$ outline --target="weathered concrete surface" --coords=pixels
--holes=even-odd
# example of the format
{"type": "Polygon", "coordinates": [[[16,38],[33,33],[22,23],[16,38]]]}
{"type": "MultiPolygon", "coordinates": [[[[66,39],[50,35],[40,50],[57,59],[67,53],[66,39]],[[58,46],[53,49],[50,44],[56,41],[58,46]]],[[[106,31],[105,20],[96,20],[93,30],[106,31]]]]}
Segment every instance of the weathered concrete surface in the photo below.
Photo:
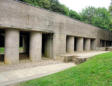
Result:
{"type": "MultiPolygon", "coordinates": [[[[94,45],[94,49],[98,48],[96,47],[101,47],[100,40],[108,40],[112,41],[112,32],[98,28],[88,24],[83,23],[79,21],[57,13],[49,11],[39,8],[34,7],[29,5],[23,4],[25,3],[18,2],[14,0],[0,0],[0,29],[4,29],[2,30],[9,29],[16,29],[20,31],[35,31],[43,33],[53,33],[53,58],[55,59],[56,57],[66,53],[66,38],[67,36],[71,36],[79,38],[86,38],[93,39],[95,40],[94,45]]],[[[79,43],[77,51],[83,51],[83,47],[82,43],[79,43]]],[[[83,41],[79,41],[81,42],[83,41]]]]}
{"type": "Polygon", "coordinates": [[[8,29],[7,31],[6,29],[5,38],[5,63],[8,64],[15,64],[19,63],[19,31],[15,29],[8,29]]]}
{"type": "Polygon", "coordinates": [[[31,68],[27,68],[15,70],[5,72],[1,72],[0,75],[0,85],[3,86],[4,86],[8,85],[13,86],[9,84],[12,84],[17,83],[23,81],[30,80],[36,78],[37,78],[51,74],[58,72],[71,67],[75,66],[74,63],[60,63],[58,64],[54,64],[43,66],[35,67],[31,68]]]}
{"type": "Polygon", "coordinates": [[[78,21],[62,15],[52,12],[42,9],[38,8],[23,4],[13,0],[0,0],[0,13],[1,11],[0,20],[0,26],[3,27],[8,27],[21,29],[28,30],[41,31],[50,32],[61,33],[76,36],[86,37],[93,38],[103,39],[112,40],[112,33],[108,31],[100,29],[96,27],[78,21]],[[9,8],[11,9],[6,9],[9,8]]]}
{"type": "Polygon", "coordinates": [[[95,50],[96,46],[95,39],[92,39],[91,42],[91,50],[95,50]]]}
{"type": "Polygon", "coordinates": [[[66,40],[67,46],[66,44],[67,52],[72,53],[74,52],[74,37],[72,36],[68,36],[66,40]]]}
{"type": "Polygon", "coordinates": [[[77,56],[77,58],[89,58],[95,55],[96,55],[109,52],[110,51],[92,51],[88,52],[77,52],[73,54],[77,56]]]}
{"type": "Polygon", "coordinates": [[[41,50],[42,52],[42,33],[36,32],[31,32],[30,37],[30,51],[29,49],[30,53],[29,52],[30,56],[30,60],[33,61],[37,61],[41,60],[42,55],[41,50]]]}
{"type": "Polygon", "coordinates": [[[45,35],[44,33],[43,38],[45,40],[42,41],[44,45],[43,46],[44,52],[44,56],[48,58],[53,58],[53,35],[51,34],[47,34],[45,35]]]}
{"type": "Polygon", "coordinates": [[[86,51],[90,51],[90,45],[91,47],[90,41],[91,43],[90,39],[86,39],[85,44],[85,49],[86,51]]]}
{"type": "Polygon", "coordinates": [[[77,41],[77,51],[82,52],[83,50],[83,43],[84,41],[82,37],[79,37],[77,41]]]}
{"type": "Polygon", "coordinates": [[[56,59],[56,57],[62,55],[60,54],[65,54],[66,52],[66,34],[54,34],[53,39],[53,49],[54,59],[56,59]]]}

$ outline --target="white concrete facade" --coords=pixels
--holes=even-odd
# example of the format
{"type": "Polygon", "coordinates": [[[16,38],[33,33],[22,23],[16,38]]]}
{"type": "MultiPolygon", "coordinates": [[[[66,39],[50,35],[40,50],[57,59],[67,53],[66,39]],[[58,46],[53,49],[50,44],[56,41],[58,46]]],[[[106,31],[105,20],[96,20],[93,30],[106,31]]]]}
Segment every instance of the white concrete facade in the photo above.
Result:
{"type": "Polygon", "coordinates": [[[42,58],[42,34],[48,33],[46,34],[52,34],[52,39],[47,39],[45,46],[45,50],[44,50],[47,57],[49,57],[55,59],[60,56],[67,53],[71,53],[75,51],[75,43],[77,44],[76,48],[76,52],[78,52],[94,50],[97,48],[102,47],[100,42],[101,40],[105,40],[106,41],[105,45],[107,46],[108,45],[109,46],[112,41],[112,32],[101,29],[88,24],[83,23],[81,22],[59,14],[42,9],[27,5],[23,3],[12,0],[0,0],[0,13],[1,11],[0,18],[0,30],[2,29],[5,33],[5,45],[4,62],[7,64],[12,64],[19,63],[19,51],[20,45],[19,47],[20,37],[20,32],[25,32],[26,37],[27,32],[30,33],[28,37],[29,37],[29,41],[27,40],[23,40],[23,48],[27,50],[29,47],[29,52],[27,52],[31,61],[40,61],[42,58]],[[75,36],[77,39],[76,43],[75,41],[75,36]],[[85,45],[84,43],[84,39],[88,39],[85,41],[85,45]],[[29,45],[27,44],[28,42],[29,44],[29,45]],[[9,8],[11,9],[6,9],[9,8]],[[67,38],[68,36],[68,40],[67,38]],[[84,49],[85,47],[85,51],[84,49]]]}

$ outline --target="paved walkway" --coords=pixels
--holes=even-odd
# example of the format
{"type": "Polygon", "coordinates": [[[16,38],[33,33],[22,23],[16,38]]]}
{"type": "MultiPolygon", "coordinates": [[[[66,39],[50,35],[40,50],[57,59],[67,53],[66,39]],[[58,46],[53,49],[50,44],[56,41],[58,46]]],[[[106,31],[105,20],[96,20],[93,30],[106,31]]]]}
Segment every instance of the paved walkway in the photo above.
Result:
{"type": "Polygon", "coordinates": [[[72,63],[58,63],[60,64],[55,64],[44,66],[40,66],[31,68],[27,68],[23,69],[14,70],[3,72],[0,73],[0,86],[8,86],[8,85],[23,81],[30,80],[36,78],[37,78],[48,75],[54,73],[58,72],[71,67],[76,66],[72,63]]]}
{"type": "MultiPolygon", "coordinates": [[[[14,65],[10,65],[0,66],[0,86],[8,86],[6,85],[17,83],[23,81],[30,80],[36,78],[37,78],[48,75],[54,73],[58,72],[71,67],[75,66],[75,64],[73,63],[66,63],[54,61],[48,60],[50,61],[46,60],[48,61],[37,63],[39,64],[35,63],[29,63],[14,65]],[[45,63],[44,64],[44,65],[41,64],[45,63]]],[[[86,58],[99,54],[108,52],[106,51],[93,51],[91,52],[75,53],[72,55],[78,56],[80,58],[86,58]]]]}
{"type": "Polygon", "coordinates": [[[89,58],[96,55],[109,52],[111,51],[92,51],[90,52],[86,52],[78,53],[74,54],[79,57],[77,58],[89,58]]]}
{"type": "Polygon", "coordinates": [[[78,58],[89,58],[96,55],[109,52],[111,51],[90,51],[88,52],[77,52],[69,54],[65,54],[68,55],[73,55],[77,57],[78,58]]]}

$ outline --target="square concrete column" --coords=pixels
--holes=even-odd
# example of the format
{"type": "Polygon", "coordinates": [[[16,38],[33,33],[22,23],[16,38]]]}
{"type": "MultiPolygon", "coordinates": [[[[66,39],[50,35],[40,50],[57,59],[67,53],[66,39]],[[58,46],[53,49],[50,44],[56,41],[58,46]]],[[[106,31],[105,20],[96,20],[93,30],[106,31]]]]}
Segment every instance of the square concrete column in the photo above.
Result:
{"type": "Polygon", "coordinates": [[[90,50],[91,42],[90,44],[90,39],[89,38],[85,40],[85,50],[88,51],[90,50]]]}
{"type": "Polygon", "coordinates": [[[30,56],[30,60],[33,61],[40,61],[41,59],[42,54],[41,56],[42,44],[42,33],[36,32],[31,32],[30,37],[30,51],[29,49],[30,53],[29,51],[30,56]]]}
{"type": "Polygon", "coordinates": [[[67,38],[67,43],[66,41],[67,45],[66,48],[67,46],[67,52],[71,52],[70,53],[74,52],[74,37],[70,36],[68,37],[67,38]]]}
{"type": "Polygon", "coordinates": [[[83,38],[81,37],[80,36],[77,40],[77,51],[82,52],[83,50],[83,38]]]}
{"type": "Polygon", "coordinates": [[[7,29],[5,33],[5,64],[15,64],[19,63],[19,31],[15,29],[7,29]]]}

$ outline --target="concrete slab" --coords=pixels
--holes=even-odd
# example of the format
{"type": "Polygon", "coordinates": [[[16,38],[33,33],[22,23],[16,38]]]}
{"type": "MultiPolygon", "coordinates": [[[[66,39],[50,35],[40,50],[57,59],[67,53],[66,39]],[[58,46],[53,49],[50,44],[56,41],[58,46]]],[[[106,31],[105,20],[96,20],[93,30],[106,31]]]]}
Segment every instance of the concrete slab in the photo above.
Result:
{"type": "Polygon", "coordinates": [[[84,52],[76,52],[68,54],[65,55],[68,56],[76,56],[78,58],[89,58],[96,55],[109,52],[111,51],[86,51],[84,52]]]}
{"type": "Polygon", "coordinates": [[[89,51],[91,52],[86,52],[76,53],[74,54],[78,57],[76,58],[89,58],[96,55],[109,52],[110,51],[89,51]]]}

